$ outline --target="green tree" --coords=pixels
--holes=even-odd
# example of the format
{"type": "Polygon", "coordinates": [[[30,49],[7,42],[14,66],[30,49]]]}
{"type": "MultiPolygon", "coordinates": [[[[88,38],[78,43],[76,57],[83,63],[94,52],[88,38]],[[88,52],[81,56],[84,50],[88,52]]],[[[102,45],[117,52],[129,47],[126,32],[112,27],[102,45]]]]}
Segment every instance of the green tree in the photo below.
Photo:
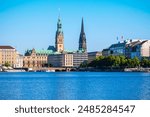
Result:
{"type": "Polygon", "coordinates": [[[79,65],[81,66],[79,67],[83,68],[88,67],[88,65],[87,61],[85,61],[79,65]]]}
{"type": "Polygon", "coordinates": [[[128,67],[131,68],[139,67],[140,65],[140,60],[136,57],[132,58],[134,59],[128,59],[127,64],[128,67]]]}
{"type": "Polygon", "coordinates": [[[136,57],[135,56],[132,60],[132,61],[134,65],[134,67],[139,67],[140,65],[140,60],[136,57]]]}
{"type": "Polygon", "coordinates": [[[105,69],[114,68],[118,68],[122,69],[127,67],[129,68],[133,68],[141,66],[144,67],[150,67],[150,60],[149,60],[145,58],[141,60],[143,61],[141,61],[136,57],[132,59],[127,58],[124,56],[111,56],[113,55],[105,57],[104,56],[100,56],[98,57],[90,63],[87,65],[91,67],[104,68],[104,69],[107,68],[105,69]]]}
{"type": "Polygon", "coordinates": [[[4,66],[9,67],[10,65],[9,61],[8,63],[7,61],[4,65],[4,66]]]}
{"type": "Polygon", "coordinates": [[[145,58],[143,58],[140,63],[141,66],[144,67],[150,67],[150,60],[149,60],[145,58]]]}
{"type": "Polygon", "coordinates": [[[113,67],[118,67],[116,68],[120,67],[121,59],[120,61],[120,56],[115,56],[114,61],[113,67]]]}
{"type": "Polygon", "coordinates": [[[127,61],[128,61],[126,57],[124,56],[119,56],[120,58],[120,67],[123,68],[127,67],[127,61]]]}

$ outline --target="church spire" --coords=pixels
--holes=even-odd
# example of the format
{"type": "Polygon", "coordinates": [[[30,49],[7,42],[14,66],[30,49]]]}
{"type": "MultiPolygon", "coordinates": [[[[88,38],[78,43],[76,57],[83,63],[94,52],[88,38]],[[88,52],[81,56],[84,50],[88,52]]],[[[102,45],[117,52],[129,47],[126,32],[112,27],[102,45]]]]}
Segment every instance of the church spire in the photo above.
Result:
{"type": "Polygon", "coordinates": [[[81,30],[82,33],[84,33],[84,26],[83,17],[82,19],[81,30]]]}
{"type": "Polygon", "coordinates": [[[81,30],[79,40],[79,50],[85,52],[87,52],[86,40],[86,36],[84,30],[84,22],[82,17],[81,30]]]}

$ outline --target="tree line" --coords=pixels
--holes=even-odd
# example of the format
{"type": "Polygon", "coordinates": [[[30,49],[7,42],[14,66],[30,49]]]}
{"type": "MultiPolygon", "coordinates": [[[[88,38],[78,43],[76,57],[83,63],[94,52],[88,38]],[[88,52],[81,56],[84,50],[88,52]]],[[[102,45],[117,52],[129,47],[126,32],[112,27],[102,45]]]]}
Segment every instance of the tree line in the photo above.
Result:
{"type": "Polygon", "coordinates": [[[147,68],[145,67],[150,67],[150,60],[146,59],[148,58],[143,58],[140,60],[136,57],[132,59],[130,59],[124,56],[111,56],[113,55],[105,57],[104,56],[100,56],[98,57],[94,60],[86,65],[83,65],[88,67],[103,68],[107,68],[105,69],[110,68],[117,68],[121,69],[122,67],[122,69],[127,68],[131,68],[142,67],[147,68]]]}

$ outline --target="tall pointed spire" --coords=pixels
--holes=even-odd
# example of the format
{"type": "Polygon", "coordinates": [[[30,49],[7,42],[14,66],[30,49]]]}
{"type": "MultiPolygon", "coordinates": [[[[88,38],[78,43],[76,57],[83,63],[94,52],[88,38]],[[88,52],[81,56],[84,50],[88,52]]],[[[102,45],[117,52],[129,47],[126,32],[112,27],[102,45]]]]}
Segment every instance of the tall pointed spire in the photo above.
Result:
{"type": "Polygon", "coordinates": [[[82,33],[84,33],[84,22],[82,17],[82,19],[81,30],[82,33]]]}
{"type": "Polygon", "coordinates": [[[81,30],[79,40],[79,50],[83,52],[87,52],[86,39],[85,33],[84,30],[84,22],[82,17],[81,30]]]}

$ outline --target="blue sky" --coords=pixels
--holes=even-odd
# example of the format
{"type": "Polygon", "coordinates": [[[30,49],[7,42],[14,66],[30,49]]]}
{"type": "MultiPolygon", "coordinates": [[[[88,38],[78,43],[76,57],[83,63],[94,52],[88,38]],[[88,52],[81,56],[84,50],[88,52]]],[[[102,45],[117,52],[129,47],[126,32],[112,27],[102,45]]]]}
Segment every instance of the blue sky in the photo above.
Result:
{"type": "Polygon", "coordinates": [[[57,21],[59,13],[58,9],[60,8],[60,12],[63,28],[64,33],[65,49],[68,50],[77,50],[78,46],[79,36],[81,28],[81,20],[83,16],[84,18],[85,31],[87,40],[88,51],[98,51],[108,47],[111,43],[116,43],[117,41],[116,37],[118,36],[120,40],[122,35],[125,39],[137,38],[144,39],[150,39],[150,0],[0,0],[0,45],[11,45],[16,48],[19,52],[23,54],[26,49],[33,49],[31,48],[40,49],[47,49],[48,45],[54,45],[55,41],[55,37],[57,21]]]}

